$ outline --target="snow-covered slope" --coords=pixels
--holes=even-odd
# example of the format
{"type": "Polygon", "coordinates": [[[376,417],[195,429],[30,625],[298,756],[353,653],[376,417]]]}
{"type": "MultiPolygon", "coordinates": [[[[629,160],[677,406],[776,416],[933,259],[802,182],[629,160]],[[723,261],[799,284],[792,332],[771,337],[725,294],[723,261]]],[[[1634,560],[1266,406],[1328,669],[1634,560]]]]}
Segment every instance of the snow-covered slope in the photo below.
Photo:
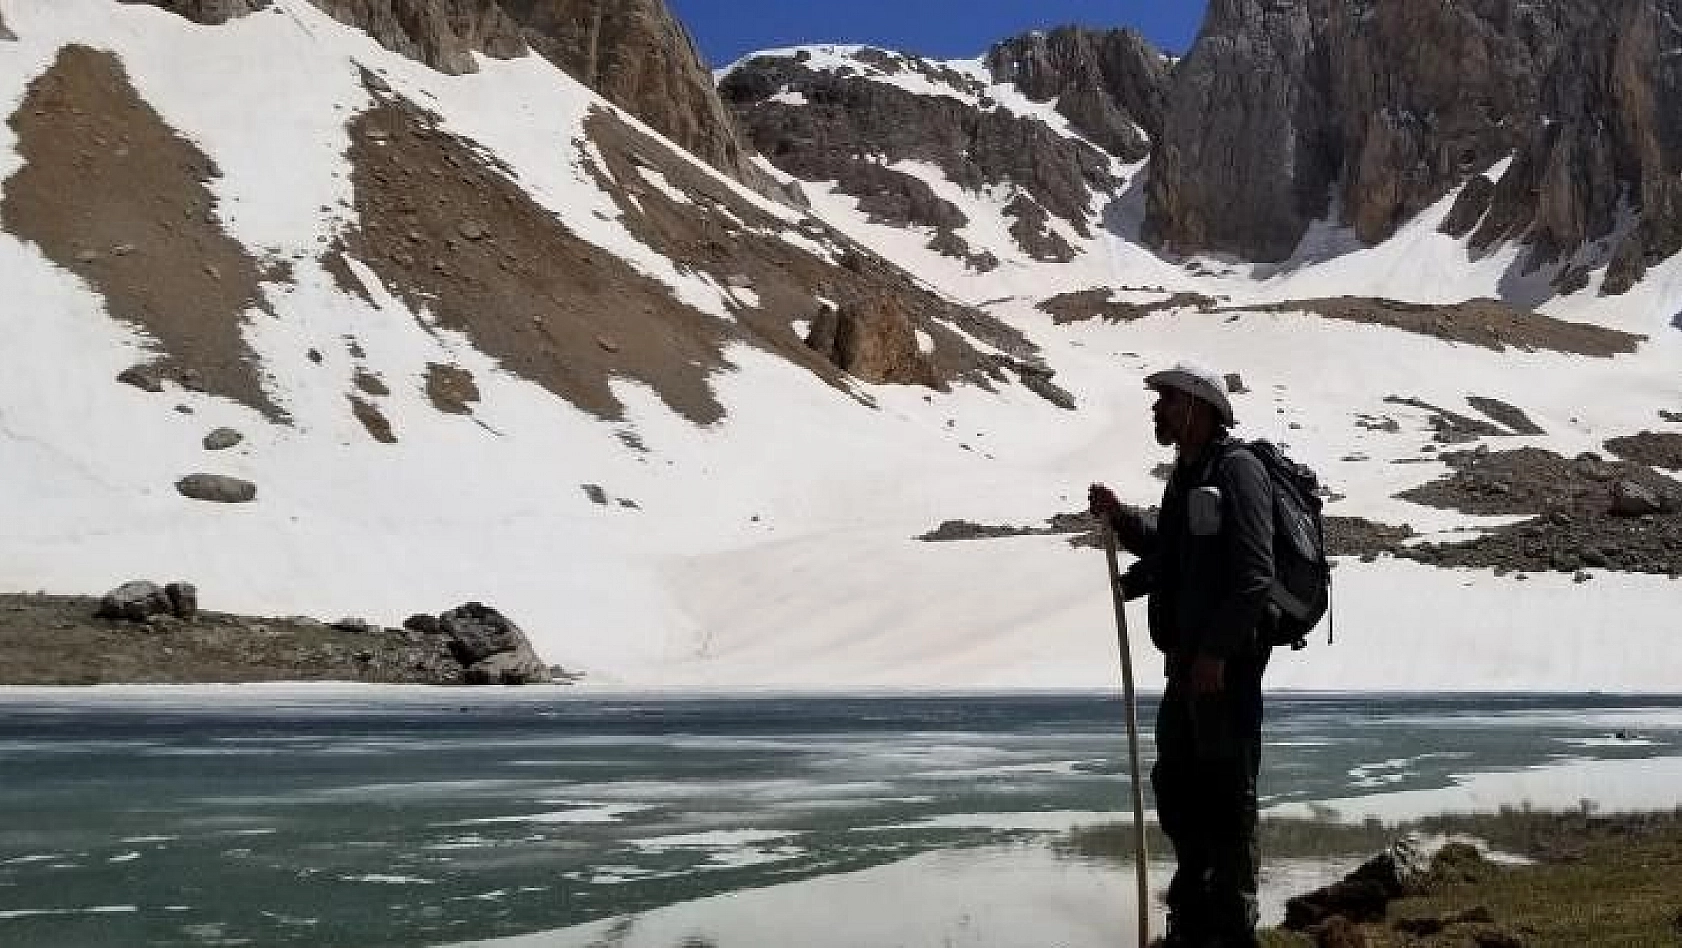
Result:
{"type": "MultiPolygon", "coordinates": [[[[1682,265],[1670,260],[1615,302],[1583,292],[1547,303],[1544,313],[1649,336],[1635,353],[1613,357],[1488,349],[1373,325],[1286,313],[1163,309],[1136,321],[1057,324],[1035,304],[1064,292],[1100,287],[1145,304],[1183,290],[1247,304],[1346,294],[1446,303],[1512,289],[1511,259],[1497,253],[1475,262],[1425,214],[1381,247],[1356,251],[1330,227],[1283,268],[1160,259],[1135,241],[1143,166],[1114,165],[1119,188],[1092,208],[1090,239],[1064,228],[1081,252],[1066,265],[1033,261],[1006,238],[1005,193],[968,193],[925,166],[901,165],[967,213],[966,239],[1001,260],[986,274],[924,248],[929,235],[869,222],[853,201],[807,183],[814,215],[957,300],[981,305],[1035,342],[1079,407],[1065,412],[1018,384],[954,384],[947,390],[829,380],[747,324],[759,295],[657,251],[614,194],[647,203],[674,185],[656,170],[634,187],[596,171],[612,163],[584,127],[607,104],[542,59],[482,60],[478,74],[448,77],[393,54],[299,0],[215,28],[199,27],[154,8],[85,0],[0,2],[17,42],[0,44],[0,103],[12,114],[67,43],[111,51],[149,107],[215,163],[215,217],[254,257],[291,264],[246,314],[241,332],[283,421],[234,400],[169,384],[157,395],[112,380],[146,355],[142,330],[115,318],[91,277],[53,262],[38,243],[1,233],[0,510],[0,588],[92,593],[137,576],[195,581],[207,608],[260,613],[363,616],[388,625],[472,599],[496,605],[527,630],[544,656],[603,685],[662,688],[1100,688],[1112,683],[1115,645],[1102,556],[1052,535],[930,544],[914,538],[948,519],[1029,526],[1083,506],[1086,484],[1100,478],[1141,503],[1161,489],[1149,469],[1168,458],[1150,439],[1144,373],[1187,357],[1242,375],[1252,391],[1236,397],[1243,435],[1285,441],[1343,496],[1329,511],[1438,532],[1502,521],[1412,505],[1393,497],[1448,470],[1428,455],[1430,411],[1384,402],[1390,394],[1462,410],[1470,394],[1518,405],[1548,434],[1507,440],[1573,455],[1682,411],[1682,265]],[[698,424],[652,384],[614,378],[620,417],[604,419],[513,370],[358,260],[347,263],[355,287],[327,269],[325,251],[357,227],[348,123],[375,103],[364,67],[393,93],[437,113],[440,130],[477,142],[535,202],[598,252],[624,262],[720,329],[723,362],[702,372],[721,417],[698,424]],[[203,504],[178,495],[175,479],[195,470],[246,477],[260,487],[252,504],[203,504]],[[469,415],[442,411],[426,391],[433,364],[468,370],[480,394],[469,415]],[[345,404],[365,374],[384,381],[378,408],[398,438],[382,444],[345,404]],[[220,425],[246,434],[238,448],[210,454],[199,440],[220,425]],[[1395,433],[1358,426],[1361,415],[1393,417],[1395,433]]],[[[1300,688],[1676,688],[1682,645],[1670,622],[1682,583],[1649,574],[1499,576],[1383,558],[1338,566],[1337,645],[1278,659],[1274,682],[1300,688]]],[[[713,188],[787,226],[766,229],[775,240],[835,263],[845,248],[796,225],[804,218],[697,167],[713,188]]],[[[0,131],[0,180],[25,167],[13,126],[0,131]]],[[[1060,121],[1048,108],[991,89],[999,106],[1060,121]]]]}

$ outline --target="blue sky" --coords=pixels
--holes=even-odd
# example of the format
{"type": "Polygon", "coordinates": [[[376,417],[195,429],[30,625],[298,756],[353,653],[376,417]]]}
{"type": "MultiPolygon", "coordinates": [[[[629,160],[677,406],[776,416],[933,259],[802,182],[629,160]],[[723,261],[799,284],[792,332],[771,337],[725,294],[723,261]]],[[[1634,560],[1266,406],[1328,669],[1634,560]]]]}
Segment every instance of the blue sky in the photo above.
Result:
{"type": "Polygon", "coordinates": [[[827,0],[668,0],[668,4],[690,30],[711,65],[721,66],[757,49],[806,43],[864,43],[915,52],[935,58],[965,58],[980,55],[995,41],[1032,29],[1070,23],[1101,27],[1133,26],[1169,52],[1183,53],[1194,37],[1206,4],[1205,0],[827,0]]]}

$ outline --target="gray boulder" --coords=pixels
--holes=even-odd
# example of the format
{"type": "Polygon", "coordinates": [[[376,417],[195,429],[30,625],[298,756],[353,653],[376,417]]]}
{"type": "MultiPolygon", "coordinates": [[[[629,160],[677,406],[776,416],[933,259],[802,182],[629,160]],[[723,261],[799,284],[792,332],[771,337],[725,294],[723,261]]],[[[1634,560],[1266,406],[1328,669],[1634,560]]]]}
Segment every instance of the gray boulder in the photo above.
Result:
{"type": "Polygon", "coordinates": [[[171,614],[177,618],[190,621],[195,618],[198,612],[198,605],[196,588],[193,584],[185,582],[172,582],[163,589],[169,602],[171,614]]]}
{"type": "Polygon", "coordinates": [[[447,638],[449,651],[463,666],[463,681],[469,684],[523,684],[549,681],[548,671],[519,627],[495,609],[476,602],[470,602],[437,617],[439,629],[447,638]]]}
{"type": "Polygon", "coordinates": [[[243,435],[235,429],[224,427],[218,427],[207,434],[202,441],[203,447],[207,450],[215,451],[228,449],[240,443],[243,439],[243,435]]]}
{"type": "Polygon", "coordinates": [[[137,580],[125,583],[108,592],[103,598],[95,614],[99,618],[116,619],[143,622],[155,615],[169,615],[173,613],[172,603],[166,591],[150,581],[137,580]]]}
{"type": "Polygon", "coordinates": [[[1636,517],[1663,512],[1665,506],[1663,498],[1656,492],[1635,481],[1624,479],[1613,482],[1610,492],[1611,497],[1610,512],[1613,516],[1636,517]]]}
{"type": "Polygon", "coordinates": [[[150,393],[160,393],[164,390],[158,373],[153,367],[145,365],[136,365],[125,369],[115,377],[117,381],[128,384],[150,393]]]}
{"type": "Polygon", "coordinates": [[[257,489],[255,484],[238,478],[221,475],[199,473],[186,476],[177,481],[176,488],[182,495],[192,499],[222,503],[243,503],[253,501],[256,497],[257,489]]]}
{"type": "Polygon", "coordinates": [[[548,668],[528,649],[499,653],[467,667],[463,673],[463,682],[470,685],[517,685],[549,682],[552,677],[548,668]]]}

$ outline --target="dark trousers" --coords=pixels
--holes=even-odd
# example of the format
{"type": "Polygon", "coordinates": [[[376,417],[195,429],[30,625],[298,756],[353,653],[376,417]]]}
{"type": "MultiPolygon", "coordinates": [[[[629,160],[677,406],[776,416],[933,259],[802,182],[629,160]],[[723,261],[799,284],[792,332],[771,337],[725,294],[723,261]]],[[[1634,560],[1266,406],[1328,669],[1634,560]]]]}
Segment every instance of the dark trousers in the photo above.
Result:
{"type": "Polygon", "coordinates": [[[1265,652],[1259,656],[1226,662],[1224,691],[1195,698],[1191,693],[1184,666],[1171,672],[1156,723],[1157,758],[1151,777],[1160,824],[1174,847],[1177,867],[1167,895],[1172,929],[1211,939],[1213,944],[1254,945],[1259,855],[1256,837],[1257,795],[1263,711],[1261,680],[1268,656],[1265,652]]]}

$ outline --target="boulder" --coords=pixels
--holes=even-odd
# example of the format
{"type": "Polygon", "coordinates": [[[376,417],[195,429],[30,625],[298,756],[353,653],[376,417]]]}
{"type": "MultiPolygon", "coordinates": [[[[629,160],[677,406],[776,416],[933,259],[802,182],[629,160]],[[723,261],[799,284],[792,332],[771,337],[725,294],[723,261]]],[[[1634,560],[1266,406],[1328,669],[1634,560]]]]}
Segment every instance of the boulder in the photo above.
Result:
{"type": "Polygon", "coordinates": [[[437,617],[440,630],[446,637],[449,650],[464,668],[463,680],[470,684],[520,684],[549,680],[547,668],[538,657],[523,632],[512,622],[495,609],[476,602],[470,602],[437,617]]]}
{"type": "Polygon", "coordinates": [[[942,388],[938,376],[920,351],[912,318],[900,300],[890,295],[880,295],[848,303],[835,310],[825,309],[814,318],[806,342],[840,369],[864,381],[878,383],[920,384],[942,388]]]}
{"type": "Polygon", "coordinates": [[[186,476],[177,481],[176,488],[182,495],[192,499],[222,503],[243,503],[253,501],[256,497],[257,489],[255,484],[238,478],[221,475],[199,473],[186,476]]]}
{"type": "Polygon", "coordinates": [[[431,636],[440,634],[441,629],[438,617],[427,614],[414,614],[405,619],[403,625],[404,629],[422,636],[431,636]]]}
{"type": "Polygon", "coordinates": [[[511,685],[534,684],[548,682],[552,677],[548,669],[528,647],[515,651],[498,653],[466,667],[463,673],[463,682],[470,685],[511,685]]]}
{"type": "Polygon", "coordinates": [[[1305,932],[1337,915],[1354,922],[1378,921],[1384,918],[1390,901],[1415,891],[1428,879],[1432,870],[1432,860],[1413,837],[1404,837],[1336,883],[1287,901],[1284,928],[1305,932]]]}
{"type": "Polygon", "coordinates": [[[156,369],[147,365],[135,365],[124,370],[115,377],[117,381],[134,386],[150,393],[161,393],[163,389],[162,381],[156,369]]]}
{"type": "Polygon", "coordinates": [[[170,611],[173,616],[189,622],[197,616],[198,606],[196,587],[190,583],[177,581],[166,585],[164,591],[170,605],[170,611]]]}
{"type": "Polygon", "coordinates": [[[95,614],[99,618],[128,620],[142,623],[154,615],[169,615],[173,613],[172,603],[166,591],[150,581],[137,580],[125,583],[105,594],[95,614]]]}
{"type": "Polygon", "coordinates": [[[1636,517],[1663,512],[1665,508],[1664,498],[1660,494],[1633,480],[1621,479],[1614,482],[1610,489],[1610,504],[1609,511],[1613,516],[1628,517],[1636,517]]]}
{"type": "Polygon", "coordinates": [[[438,616],[440,631],[449,639],[451,651],[464,666],[472,665],[492,655],[516,649],[523,638],[517,627],[494,609],[475,602],[470,602],[438,616]]]}
{"type": "Polygon", "coordinates": [[[215,451],[228,449],[240,443],[243,439],[243,435],[234,429],[226,427],[218,427],[207,434],[202,441],[203,447],[207,450],[215,451]]]}

